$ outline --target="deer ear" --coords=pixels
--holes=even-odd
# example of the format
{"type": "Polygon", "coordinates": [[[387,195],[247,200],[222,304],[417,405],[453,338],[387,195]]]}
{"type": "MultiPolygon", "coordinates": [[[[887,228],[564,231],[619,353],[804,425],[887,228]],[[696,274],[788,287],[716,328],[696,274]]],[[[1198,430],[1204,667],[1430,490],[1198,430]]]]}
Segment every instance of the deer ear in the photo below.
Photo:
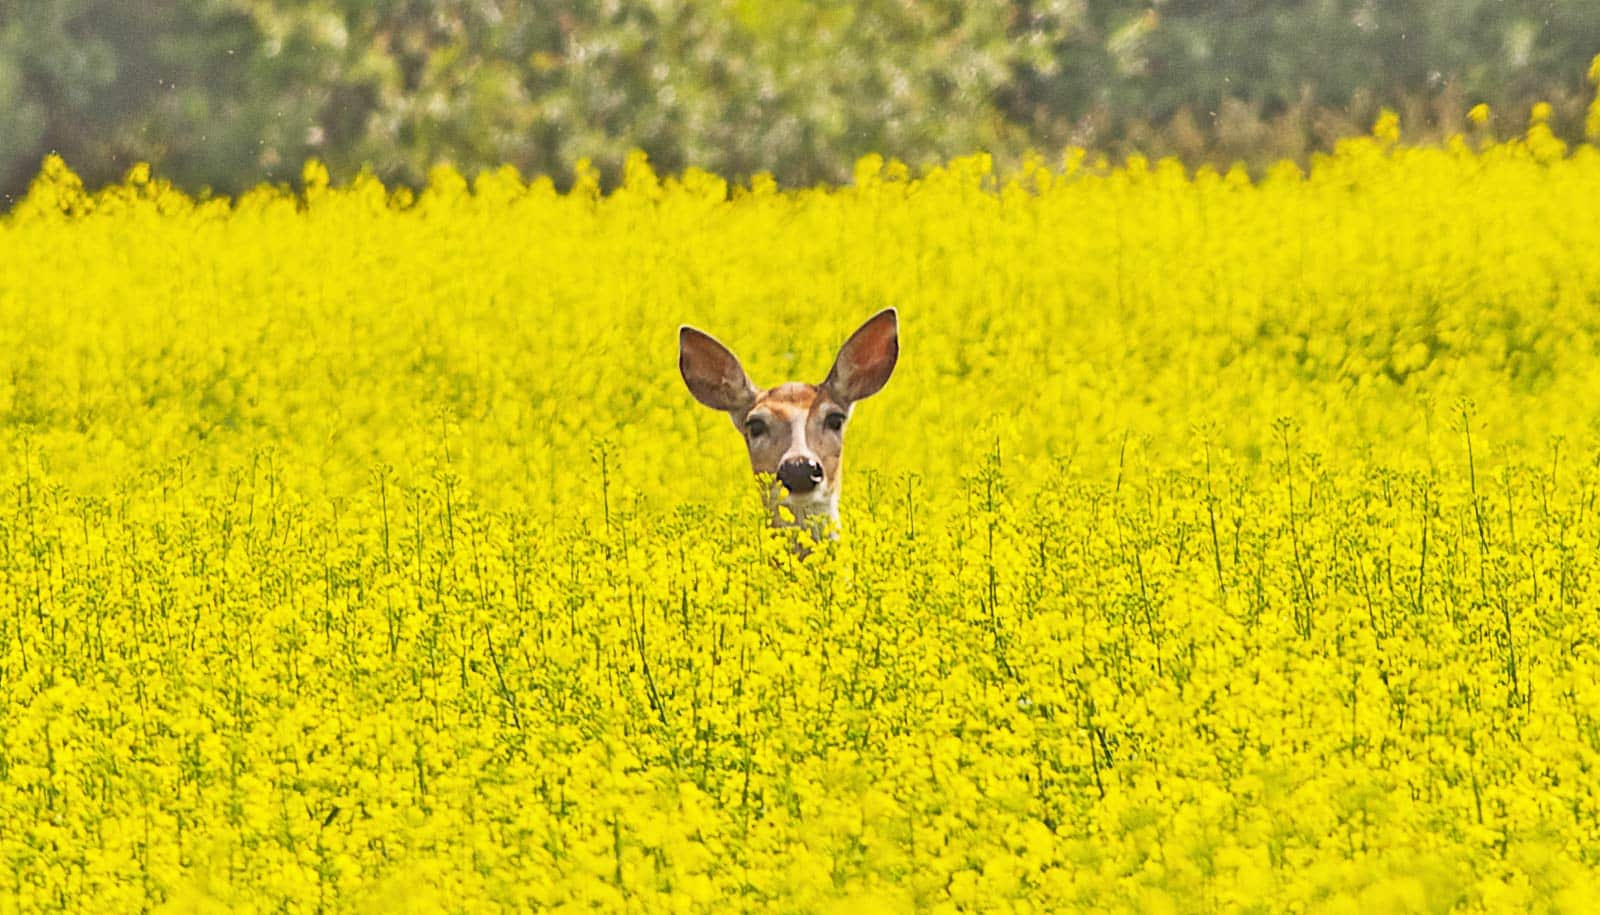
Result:
{"type": "Polygon", "coordinates": [[[711,336],[684,324],[680,329],[679,338],[680,347],[679,364],[680,372],[691,394],[704,405],[722,411],[732,412],[747,409],[754,401],[759,392],[733,353],[711,336]]]}
{"type": "Polygon", "coordinates": [[[888,308],[868,319],[843,345],[827,378],[823,384],[833,397],[846,405],[877,393],[887,382],[897,362],[898,354],[898,325],[896,309],[888,308]]]}

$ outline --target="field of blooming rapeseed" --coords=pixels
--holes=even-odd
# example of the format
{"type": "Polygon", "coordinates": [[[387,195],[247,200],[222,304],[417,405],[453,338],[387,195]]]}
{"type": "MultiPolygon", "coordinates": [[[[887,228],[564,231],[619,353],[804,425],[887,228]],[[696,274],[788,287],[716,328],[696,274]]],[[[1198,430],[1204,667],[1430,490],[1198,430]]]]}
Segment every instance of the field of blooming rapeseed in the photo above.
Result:
{"type": "Polygon", "coordinates": [[[1600,151],[1562,148],[1535,116],[1527,135],[1411,149],[1389,119],[1304,172],[1287,164],[1258,179],[1135,160],[1113,169],[1072,154],[1002,179],[978,156],[914,177],[898,164],[863,159],[852,187],[789,191],[696,173],[659,178],[638,158],[613,194],[585,170],[569,192],[504,171],[469,181],[444,168],[418,194],[363,179],[335,188],[314,162],[299,189],[263,188],[234,201],[189,198],[137,167],[123,184],[92,193],[52,160],[0,233],[0,912],[787,911],[1466,912],[1585,911],[1600,891],[1600,151]],[[677,374],[677,324],[693,322],[733,345],[759,383],[821,379],[840,341],[871,312],[900,308],[901,365],[847,429],[842,537],[801,562],[769,531],[734,428],[692,400],[677,374]]]}

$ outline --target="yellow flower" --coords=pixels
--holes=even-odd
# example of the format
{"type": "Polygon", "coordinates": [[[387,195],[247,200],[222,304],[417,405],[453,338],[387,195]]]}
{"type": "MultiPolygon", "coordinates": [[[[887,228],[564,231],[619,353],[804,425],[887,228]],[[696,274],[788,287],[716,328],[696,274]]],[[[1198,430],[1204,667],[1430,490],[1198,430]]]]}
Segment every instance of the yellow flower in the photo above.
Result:
{"type": "Polygon", "coordinates": [[[803,911],[1579,909],[1590,898],[1600,703],[1595,433],[1600,155],[1564,144],[1539,117],[1522,136],[1412,148],[1388,113],[1312,163],[1190,172],[1176,160],[1029,159],[1021,172],[981,154],[929,168],[864,156],[854,186],[783,189],[759,173],[744,187],[699,170],[661,176],[637,155],[614,192],[586,162],[570,178],[436,168],[420,195],[365,174],[337,188],[310,162],[300,184],[200,203],[140,168],[96,191],[53,158],[0,229],[0,436],[1,839],[16,909],[803,911]],[[850,411],[838,533],[802,561],[769,522],[737,431],[684,390],[672,351],[680,322],[718,333],[758,384],[821,380],[865,313],[899,307],[901,359],[883,392],[850,411]]]}
{"type": "Polygon", "coordinates": [[[1398,142],[1400,134],[1400,123],[1398,114],[1386,108],[1381,111],[1372,128],[1372,135],[1376,138],[1388,143],[1398,142]]]}

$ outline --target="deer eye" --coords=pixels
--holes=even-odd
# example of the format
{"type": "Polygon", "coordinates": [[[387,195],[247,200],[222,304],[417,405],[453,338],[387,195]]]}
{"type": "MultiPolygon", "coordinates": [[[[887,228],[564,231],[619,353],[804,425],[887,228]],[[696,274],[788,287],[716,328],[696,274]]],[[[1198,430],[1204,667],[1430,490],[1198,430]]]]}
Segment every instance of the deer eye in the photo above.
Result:
{"type": "Polygon", "coordinates": [[[846,419],[846,415],[842,413],[832,413],[827,416],[825,420],[825,428],[830,431],[838,432],[842,430],[844,424],[846,419]]]}
{"type": "Polygon", "coordinates": [[[748,434],[751,438],[755,438],[760,437],[766,434],[768,430],[767,424],[763,420],[757,419],[751,419],[746,422],[745,427],[748,434]]]}

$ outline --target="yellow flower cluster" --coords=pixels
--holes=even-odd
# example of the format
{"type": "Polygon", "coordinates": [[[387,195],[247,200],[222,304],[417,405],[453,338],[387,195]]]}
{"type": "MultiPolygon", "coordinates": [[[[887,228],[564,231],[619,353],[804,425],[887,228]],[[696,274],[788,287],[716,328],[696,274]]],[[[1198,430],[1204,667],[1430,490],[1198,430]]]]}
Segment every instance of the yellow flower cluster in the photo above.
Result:
{"type": "Polygon", "coordinates": [[[1585,911],[1600,894],[1600,355],[1600,152],[1565,148],[1537,120],[1524,137],[1413,149],[1387,120],[1303,172],[1288,163],[1259,179],[1136,159],[1113,169],[1078,152],[1001,179],[981,155],[921,175],[867,158],[850,187],[789,191],[700,173],[659,178],[639,157],[612,194],[584,170],[570,191],[504,171],[468,180],[444,168],[417,194],[365,178],[338,188],[312,163],[300,191],[263,187],[235,201],[192,199],[141,169],[93,194],[54,160],[0,230],[0,912],[786,911],[1458,912],[1585,911]],[[902,361],[885,391],[858,408],[847,433],[842,535],[800,562],[766,520],[734,429],[692,401],[677,374],[676,325],[688,321],[730,343],[760,384],[820,380],[842,338],[870,313],[900,308],[902,361]]]}

